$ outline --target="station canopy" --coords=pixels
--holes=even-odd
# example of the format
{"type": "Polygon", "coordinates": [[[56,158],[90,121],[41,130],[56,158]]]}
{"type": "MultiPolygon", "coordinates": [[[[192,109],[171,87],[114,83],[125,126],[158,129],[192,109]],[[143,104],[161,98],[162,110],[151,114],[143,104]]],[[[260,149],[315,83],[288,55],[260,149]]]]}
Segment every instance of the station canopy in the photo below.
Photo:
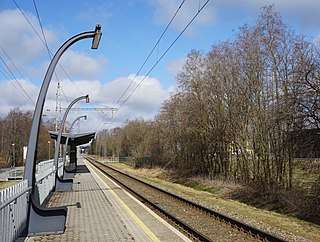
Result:
{"type": "MultiPolygon", "coordinates": [[[[76,146],[85,144],[90,142],[95,136],[95,132],[87,132],[85,133],[80,133],[70,134],[68,142],[68,145],[75,144],[76,146]]],[[[50,136],[51,138],[56,140],[58,135],[58,132],[53,131],[49,131],[50,136]]],[[[61,144],[65,144],[68,134],[69,133],[62,133],[61,142],[61,144]]]]}

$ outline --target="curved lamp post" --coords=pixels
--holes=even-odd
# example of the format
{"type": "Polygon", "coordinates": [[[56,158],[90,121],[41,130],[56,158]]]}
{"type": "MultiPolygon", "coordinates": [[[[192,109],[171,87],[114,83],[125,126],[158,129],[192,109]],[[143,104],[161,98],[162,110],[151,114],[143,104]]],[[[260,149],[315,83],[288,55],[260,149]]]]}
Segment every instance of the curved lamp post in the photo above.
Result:
{"type": "MultiPolygon", "coordinates": [[[[67,136],[64,147],[63,154],[63,173],[62,177],[64,178],[65,176],[64,171],[65,173],[65,169],[66,157],[68,143],[72,129],[75,123],[82,118],[85,120],[87,119],[87,116],[86,115],[82,115],[82,116],[77,117],[72,123],[71,125],[68,133],[67,136]]],[[[74,174],[74,172],[70,172],[73,174],[74,174]]],[[[70,177],[65,177],[68,178],[70,177]]]]}
{"type": "Polygon", "coordinates": [[[12,161],[13,159],[12,165],[15,169],[16,164],[15,163],[15,145],[16,144],[12,143],[12,148],[13,156],[12,161]]]}
{"type": "Polygon", "coordinates": [[[60,178],[59,173],[58,160],[59,162],[59,151],[61,140],[63,128],[68,114],[73,105],[77,102],[84,99],[86,100],[86,103],[89,103],[89,95],[84,95],[86,96],[81,96],[75,99],[70,103],[65,112],[63,118],[61,122],[61,127],[58,133],[55,150],[54,159],[54,163],[56,171],[56,177],[55,190],[59,191],[70,190],[71,190],[72,185],[73,181],[72,179],[67,179],[65,180],[60,178]]]}
{"type": "Polygon", "coordinates": [[[72,37],[63,44],[56,53],[50,63],[40,90],[33,116],[32,125],[29,140],[24,175],[24,179],[28,179],[28,185],[31,189],[29,201],[29,205],[27,223],[24,234],[33,234],[49,232],[49,233],[58,232],[63,232],[65,228],[65,222],[67,211],[67,207],[47,209],[43,207],[39,204],[39,200],[37,188],[35,182],[36,161],[37,155],[37,146],[42,113],[43,113],[43,108],[47,92],[54,70],[62,54],[73,44],[83,39],[89,38],[93,38],[91,49],[97,49],[102,34],[100,25],[96,25],[95,31],[84,32],[72,37]]]}
{"type": "Polygon", "coordinates": [[[50,149],[51,143],[52,142],[48,141],[48,160],[50,160],[50,149]]]}

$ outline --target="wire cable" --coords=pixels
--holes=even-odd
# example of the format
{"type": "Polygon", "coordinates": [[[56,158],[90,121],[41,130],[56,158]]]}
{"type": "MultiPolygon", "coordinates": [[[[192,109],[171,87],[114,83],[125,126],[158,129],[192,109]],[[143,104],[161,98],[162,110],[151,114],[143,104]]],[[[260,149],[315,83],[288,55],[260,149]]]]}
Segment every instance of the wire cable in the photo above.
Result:
{"type": "Polygon", "coordinates": [[[128,100],[133,94],[136,90],[142,83],[146,78],[153,70],[162,59],[168,52],[181,36],[191,24],[204,8],[208,3],[211,0],[207,0],[202,6],[203,7],[199,8],[197,12],[183,29],[173,42],[170,45],[166,50],[160,57],[147,73],[137,85],[130,93],[125,100],[121,103],[116,112],[118,112],[120,109],[128,100]]]}
{"type": "Polygon", "coordinates": [[[43,28],[42,23],[40,19],[40,17],[37,6],[35,0],[33,0],[34,7],[36,12],[37,18],[39,23],[43,38],[45,46],[46,46],[50,61],[52,59],[52,55],[50,50],[49,49],[47,41],[45,35],[43,28]]]}
{"type": "MultiPolygon", "coordinates": [[[[14,63],[11,58],[10,58],[8,54],[5,50],[5,49],[0,46],[0,49],[3,51],[7,58],[11,63],[19,74],[22,79],[26,80],[26,79],[15,64],[14,63]]],[[[36,94],[37,96],[36,90],[29,84],[30,83],[26,81],[26,82],[30,89],[36,97],[36,94]]]]}
{"type": "Polygon", "coordinates": [[[155,44],[147,57],[132,80],[115,104],[116,106],[120,101],[121,99],[125,94],[131,86],[132,85],[134,81],[137,77],[142,69],[145,65],[146,63],[149,59],[152,54],[157,46],[158,46],[161,40],[164,35],[175,18],[178,12],[179,12],[185,1],[186,0],[183,0],[180,4],[176,11],[169,22],[164,30],[155,44]]]}
{"type": "Polygon", "coordinates": [[[4,60],[0,55],[0,59],[4,64],[7,69],[10,73],[12,77],[16,82],[21,89],[24,94],[31,103],[35,106],[35,102],[32,99],[28,94],[17,78],[16,78],[14,74],[4,60]]]}
{"type": "MultiPolygon", "coordinates": [[[[40,40],[46,48],[50,59],[53,55],[53,54],[48,46],[47,42],[43,28],[40,18],[40,15],[38,10],[37,5],[35,0],[33,0],[33,2],[37,17],[41,30],[43,36],[43,40],[40,35],[28,18],[24,13],[15,0],[13,0],[13,1],[20,12],[26,20],[32,29],[36,34],[40,40]]],[[[62,67],[60,63],[58,63],[59,68],[60,67],[67,77],[79,92],[82,95],[84,95],[82,91],[80,89],[71,78],[64,68],[62,67]]],[[[70,103],[65,93],[61,87],[61,89],[62,93],[67,103],[70,103]]],[[[57,80],[59,83],[59,80],[56,72],[54,73],[57,80]]],[[[93,107],[94,106],[90,103],[91,106],[93,107]]],[[[108,116],[105,117],[108,118],[108,116]]]]}
{"type": "Polygon", "coordinates": [[[10,75],[6,69],[1,65],[0,64],[1,70],[0,68],[0,72],[7,80],[11,80],[8,82],[24,96],[25,95],[16,85],[12,80],[12,76],[11,78],[10,75]]]}
{"type": "MultiPolygon", "coordinates": [[[[172,17],[166,27],[163,31],[146,58],[140,67],[138,71],[133,78],[129,84],[118,99],[116,103],[114,104],[115,106],[120,103],[121,100],[128,91],[131,86],[140,73],[147,62],[157,47],[157,58],[158,56],[159,48],[159,44],[165,34],[169,28],[173,21],[185,2],[185,0],[182,0],[182,1],[172,17]]],[[[110,122],[112,118],[113,118],[117,111],[113,112],[112,112],[111,118],[106,115],[107,119],[107,122],[110,122]]],[[[127,97],[124,103],[123,101],[120,105],[120,108],[126,102],[128,98],[127,97]]],[[[100,126],[102,123],[102,122],[98,125],[100,126]]]]}
{"type": "MultiPolygon", "coordinates": [[[[50,60],[52,56],[52,54],[48,46],[44,32],[40,18],[40,15],[38,10],[37,5],[35,0],[33,0],[34,7],[37,15],[38,21],[40,26],[44,41],[45,47],[46,45],[48,52],[50,60]]],[[[59,66],[63,71],[67,77],[73,84],[77,89],[81,95],[84,95],[77,85],[74,82],[63,67],[58,63],[59,66]]],[[[71,103],[70,102],[65,93],[61,85],[61,91],[65,99],[67,104],[71,103]]],[[[56,78],[59,83],[59,80],[56,72],[54,72],[56,78]]],[[[104,116],[105,115],[108,118],[107,114],[106,114],[102,112],[104,116]]],[[[94,106],[90,103],[90,104],[92,107],[94,106]]]]}
{"type": "MultiPolygon", "coordinates": [[[[15,0],[12,0],[21,13],[32,29],[36,34],[40,40],[46,48],[48,52],[49,56],[53,56],[53,54],[49,48],[46,42],[46,41],[43,40],[38,32],[32,24],[28,18],[22,10],[15,0]]],[[[82,96],[83,94],[79,88],[75,83],[70,77],[67,73],[65,69],[62,67],[60,63],[58,63],[58,65],[66,75],[76,88],[80,93],[82,96]]],[[[39,16],[38,21],[42,22],[41,21],[39,16]]],[[[41,25],[42,27],[42,24],[41,25]]],[[[44,35],[44,32],[43,33],[44,35]]]]}
{"type": "MultiPolygon", "coordinates": [[[[168,52],[186,30],[200,13],[208,3],[211,0],[207,0],[201,7],[199,5],[197,13],[191,18],[191,19],[176,38],[156,62],[142,79],[135,87],[123,102],[121,102],[117,110],[114,112],[112,117],[108,118],[108,122],[109,120],[110,122],[113,117],[121,108],[128,100],[147,77],[153,70],[168,52]]],[[[137,76],[139,74],[136,74],[134,78],[130,83],[126,90],[120,98],[118,99],[117,104],[119,103],[121,99],[132,84],[134,80],[137,76]]],[[[142,68],[145,64],[151,54],[159,43],[159,39],[145,61],[139,71],[140,72],[142,68]]],[[[175,14],[167,26],[167,27],[164,32],[165,32],[170,25],[177,12],[178,12],[184,2],[184,0],[180,5],[175,14]]],[[[164,35],[161,35],[161,39],[162,37],[164,35]]]]}
{"type": "Polygon", "coordinates": [[[46,44],[45,43],[43,39],[42,39],[37,31],[32,24],[28,18],[19,6],[15,0],[12,0],[15,4],[17,8],[18,8],[20,12],[26,20],[30,26],[33,30],[44,45],[51,54],[52,54],[50,50],[46,44]]]}
{"type": "MultiPolygon", "coordinates": [[[[46,47],[48,55],[50,60],[52,59],[52,55],[53,55],[50,50],[46,38],[43,28],[42,23],[40,17],[39,11],[38,10],[37,5],[35,0],[33,0],[33,2],[36,13],[39,24],[43,38],[44,43],[46,47]]],[[[56,77],[57,82],[59,82],[59,81],[56,71],[54,71],[55,79],[56,77]]]]}

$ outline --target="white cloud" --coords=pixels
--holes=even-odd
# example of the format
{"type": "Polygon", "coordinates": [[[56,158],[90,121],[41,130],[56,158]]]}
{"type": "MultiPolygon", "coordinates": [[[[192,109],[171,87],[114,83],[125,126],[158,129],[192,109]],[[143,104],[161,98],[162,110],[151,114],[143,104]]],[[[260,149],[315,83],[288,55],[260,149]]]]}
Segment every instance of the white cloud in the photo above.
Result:
{"type": "MultiPolygon", "coordinates": [[[[19,70],[24,75],[42,80],[45,75],[49,62],[49,58],[45,46],[20,12],[21,11],[17,10],[8,10],[0,11],[0,33],[0,47],[4,49],[5,53],[0,49],[0,56],[5,59],[10,68],[15,71],[15,69],[10,60],[12,60],[19,70]],[[8,53],[9,58],[6,57],[8,53]]],[[[82,52],[71,50],[67,50],[58,62],[65,69],[69,76],[78,78],[95,79],[103,70],[107,64],[106,58],[99,56],[94,58],[82,52]]],[[[58,34],[44,27],[43,30],[49,47],[58,44],[58,34]]],[[[41,37],[43,36],[37,18],[31,13],[25,12],[25,15],[41,37]]],[[[58,67],[56,68],[59,78],[65,78],[65,73],[58,67]]]]}
{"type": "MultiPolygon", "coordinates": [[[[9,56],[14,57],[15,64],[20,67],[28,63],[32,62],[36,58],[40,56],[44,51],[46,51],[44,46],[37,35],[31,28],[28,24],[26,20],[18,10],[6,10],[0,12],[0,33],[1,31],[0,40],[0,46],[7,52],[9,56]]],[[[25,13],[27,17],[32,24],[36,29],[39,34],[42,31],[37,27],[38,23],[34,15],[27,13],[25,13]]],[[[49,44],[56,40],[55,36],[49,29],[44,29],[44,30],[48,44],[49,44]]]]}
{"type": "MultiPolygon", "coordinates": [[[[15,9],[16,10],[8,10],[0,11],[0,30],[1,34],[0,37],[0,55],[9,67],[11,71],[15,74],[16,78],[25,78],[20,75],[20,73],[30,78],[36,77],[38,79],[43,78],[48,64],[48,54],[45,46],[39,38],[39,37],[31,27],[19,10],[15,9]],[[42,64],[44,61],[45,65],[42,64]]],[[[24,12],[27,18],[40,36],[43,36],[37,19],[32,13],[24,12]]],[[[47,43],[50,46],[55,44],[57,40],[55,33],[49,29],[44,27],[43,30],[45,34],[47,43]]]]}
{"type": "MultiPolygon", "coordinates": [[[[90,104],[84,104],[86,103],[81,101],[74,107],[103,108],[101,107],[118,108],[121,104],[128,96],[142,79],[144,79],[140,86],[136,89],[130,97],[115,113],[113,119],[111,110],[104,111],[104,115],[101,111],[93,111],[71,112],[68,121],[70,122],[78,116],[88,114],[88,120],[82,123],[81,126],[84,130],[93,130],[105,128],[106,123],[112,121],[112,123],[107,125],[109,128],[119,126],[127,119],[133,119],[142,117],[146,119],[151,119],[158,112],[161,105],[169,96],[169,90],[164,89],[156,78],[139,76],[134,79],[134,75],[130,75],[127,77],[120,77],[108,83],[104,84],[97,80],[93,81],[85,80],[74,81],[73,83],[69,80],[64,80],[60,81],[63,92],[61,95],[61,106],[65,108],[68,104],[65,100],[67,96],[69,102],[81,95],[90,94],[90,104]],[[126,93],[117,104],[117,102],[132,80],[134,80],[132,84],[126,93]]],[[[50,109],[51,111],[45,114],[54,118],[56,85],[52,84],[49,89],[47,99],[45,106],[45,110],[50,109]]]]}
{"type": "MultiPolygon", "coordinates": [[[[3,117],[7,115],[10,110],[17,107],[24,111],[34,110],[34,105],[38,96],[38,91],[41,85],[47,69],[49,61],[46,48],[18,10],[0,10],[0,45],[12,59],[19,70],[26,78],[20,77],[19,73],[14,68],[6,57],[4,59],[9,65],[15,76],[22,79],[18,81],[22,85],[23,91],[15,81],[4,80],[0,82],[0,87],[2,94],[0,102],[0,116],[3,117]],[[34,84],[29,81],[26,77],[31,78],[37,78],[38,81],[33,80],[34,84]],[[24,92],[28,93],[32,101],[28,100],[24,92]]],[[[108,67],[108,60],[102,56],[98,56],[92,57],[88,54],[73,50],[69,50],[64,53],[59,62],[74,82],[68,80],[64,72],[58,66],[56,67],[57,75],[63,91],[61,93],[61,107],[67,107],[68,103],[81,95],[90,94],[91,104],[86,104],[81,101],[75,106],[80,107],[119,107],[119,103],[115,105],[116,102],[126,88],[133,79],[133,75],[125,77],[119,77],[108,83],[103,83],[98,79],[108,67]]],[[[125,99],[142,79],[144,80],[127,101],[119,110],[114,117],[112,126],[119,126],[127,119],[142,117],[145,118],[152,118],[157,112],[162,103],[169,95],[168,91],[163,88],[159,80],[149,77],[139,76],[134,81],[128,92],[121,100],[125,99]]],[[[72,122],[73,119],[82,114],[88,114],[88,120],[82,123],[82,131],[103,128],[106,122],[110,121],[111,114],[107,111],[108,118],[100,112],[88,111],[79,113],[71,112],[68,118],[68,122],[72,122]]],[[[49,119],[55,118],[57,81],[54,74],[48,90],[43,114],[49,119]]],[[[55,46],[59,45],[58,40],[58,33],[44,27],[47,43],[55,46]]],[[[41,36],[37,18],[31,13],[25,12],[29,20],[41,36]]],[[[8,78],[0,73],[0,80],[8,78]]],[[[5,56],[0,48],[0,57],[5,56]]]]}
{"type": "Polygon", "coordinates": [[[164,90],[159,81],[155,78],[147,77],[143,76],[139,76],[134,79],[135,75],[131,75],[127,77],[121,77],[109,83],[104,85],[99,91],[98,98],[97,96],[98,101],[104,105],[112,107],[119,100],[116,106],[119,107],[127,98],[127,101],[121,106],[120,110],[119,110],[114,118],[123,121],[127,119],[142,117],[147,118],[152,118],[157,112],[159,108],[165,99],[168,98],[168,90],[164,90]],[[131,85],[125,94],[120,101],[119,99],[127,88],[132,81],[131,85]],[[141,82],[140,86],[138,88],[137,85],[141,82]],[[132,92],[132,94],[128,99],[128,97],[132,92]],[[133,92],[134,88],[136,90],[133,92]]]}
{"type": "MultiPolygon", "coordinates": [[[[4,80],[0,82],[0,88],[2,92],[2,97],[0,101],[0,114],[2,117],[6,115],[10,109],[18,107],[25,111],[34,109],[38,91],[46,72],[49,63],[45,48],[37,36],[30,27],[24,18],[18,10],[7,10],[5,11],[0,11],[0,30],[2,34],[0,36],[0,46],[5,49],[8,54],[23,74],[27,76],[35,77],[39,80],[36,85],[26,80],[21,79],[19,81],[23,88],[13,81],[4,80]],[[31,97],[32,102],[25,96],[24,91],[31,97]]],[[[56,68],[58,77],[62,88],[61,97],[61,107],[67,107],[68,103],[81,95],[90,94],[91,105],[80,101],[76,106],[81,107],[118,107],[119,103],[115,105],[116,102],[126,88],[133,79],[133,75],[126,77],[120,77],[108,83],[103,83],[97,79],[108,66],[108,61],[104,56],[91,58],[88,54],[72,50],[68,50],[61,58],[60,63],[73,81],[68,80],[64,72],[58,67],[56,68]]],[[[144,79],[141,84],[127,101],[116,114],[113,120],[113,126],[119,126],[127,119],[142,117],[145,118],[152,118],[157,112],[165,98],[168,98],[168,91],[163,88],[157,79],[149,77],[139,76],[134,80],[132,85],[124,96],[121,101],[126,98],[141,80],[144,79]]],[[[55,118],[57,81],[54,74],[48,90],[43,114],[50,119],[55,118]]],[[[94,130],[99,126],[104,126],[109,119],[100,112],[95,112],[91,111],[86,113],[88,114],[88,120],[83,123],[85,129],[94,130]]],[[[55,33],[45,28],[46,37],[48,42],[56,44],[56,40],[55,33]]],[[[39,26],[36,17],[32,14],[26,13],[29,20],[34,26],[39,26]]],[[[71,112],[68,118],[68,122],[85,112],[79,114],[71,112]]],[[[15,74],[20,77],[14,67],[10,66],[15,74]]],[[[111,117],[110,111],[105,113],[111,117]]],[[[5,62],[10,63],[7,58],[5,62]]],[[[41,34],[41,29],[37,31],[41,34]]]]}
{"type": "MultiPolygon", "coordinates": [[[[76,51],[71,50],[67,50],[61,58],[59,62],[64,69],[68,74],[70,76],[74,76],[82,78],[91,79],[91,80],[96,78],[97,76],[101,74],[107,64],[107,60],[103,57],[92,57],[87,55],[87,54],[76,51]]],[[[59,72],[59,76],[64,76],[66,75],[62,72],[60,68],[58,67],[59,72]]]]}
{"type": "Polygon", "coordinates": [[[37,88],[31,83],[27,81],[23,80],[9,80],[5,81],[1,81],[0,84],[1,95],[0,104],[0,116],[6,116],[11,109],[18,108],[25,111],[34,109],[34,105],[36,101],[37,92],[37,88]],[[29,97],[23,92],[19,85],[21,85],[25,91],[26,91],[29,96],[29,97]]]}

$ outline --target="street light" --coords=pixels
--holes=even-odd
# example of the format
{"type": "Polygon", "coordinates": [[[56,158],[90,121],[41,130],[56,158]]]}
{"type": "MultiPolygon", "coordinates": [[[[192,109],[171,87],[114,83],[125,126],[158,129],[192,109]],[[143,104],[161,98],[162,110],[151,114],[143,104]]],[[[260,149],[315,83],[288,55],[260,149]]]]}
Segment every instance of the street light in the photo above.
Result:
{"type": "Polygon", "coordinates": [[[107,156],[107,141],[105,139],[105,147],[104,151],[105,149],[104,154],[105,159],[107,156]]]}
{"type": "Polygon", "coordinates": [[[34,174],[36,163],[37,146],[40,126],[43,109],[46,96],[48,88],[56,66],[60,58],[65,51],[72,45],[78,41],[88,38],[93,38],[93,42],[91,48],[95,49],[98,45],[101,37],[101,26],[97,24],[95,31],[84,32],[74,36],[65,42],[59,49],[54,56],[48,68],[43,82],[40,90],[35,109],[33,117],[32,125],[29,139],[26,163],[24,175],[24,179],[28,179],[28,186],[34,190],[35,186],[35,174],[34,174]]]}
{"type": "Polygon", "coordinates": [[[12,163],[14,168],[15,166],[15,145],[13,142],[12,144],[13,158],[13,162],[12,163]]]}
{"type": "Polygon", "coordinates": [[[76,35],[67,40],[58,50],[51,61],[42,84],[34,111],[32,124],[29,138],[26,163],[25,164],[24,179],[28,181],[28,187],[32,187],[29,195],[29,199],[26,233],[29,234],[43,233],[47,232],[51,233],[64,231],[67,213],[67,207],[57,208],[51,208],[51,211],[42,207],[39,202],[35,176],[37,153],[37,148],[40,126],[44,104],[48,89],[56,66],[63,53],[73,44],[83,39],[89,38],[93,38],[92,48],[97,48],[101,35],[101,26],[97,24],[95,31],[84,32],[76,35]]]}
{"type": "MultiPolygon", "coordinates": [[[[63,158],[63,167],[65,166],[66,160],[66,155],[68,143],[71,132],[73,127],[76,122],[82,118],[84,118],[85,121],[87,118],[87,116],[85,115],[82,116],[80,116],[75,119],[72,123],[69,130],[65,143],[64,147],[63,158]]],[[[64,169],[63,172],[62,177],[64,177],[64,169]]]]}
{"type": "Polygon", "coordinates": [[[52,142],[48,141],[48,160],[50,160],[50,143],[52,142]]]}
{"type": "Polygon", "coordinates": [[[91,49],[97,49],[100,42],[101,36],[102,35],[101,30],[101,25],[99,24],[97,24],[95,29],[95,33],[94,37],[92,41],[92,44],[91,49]]]}
{"type": "MultiPolygon", "coordinates": [[[[77,102],[84,99],[86,100],[86,104],[89,100],[89,95],[84,95],[86,96],[81,96],[73,100],[69,105],[66,110],[62,119],[60,129],[58,133],[55,150],[54,159],[54,163],[56,170],[56,178],[60,179],[59,178],[59,176],[58,171],[59,171],[58,167],[58,163],[59,149],[61,141],[62,133],[64,125],[65,122],[68,114],[73,105],[77,102]]],[[[59,180],[58,181],[59,183],[59,180]]]]}

